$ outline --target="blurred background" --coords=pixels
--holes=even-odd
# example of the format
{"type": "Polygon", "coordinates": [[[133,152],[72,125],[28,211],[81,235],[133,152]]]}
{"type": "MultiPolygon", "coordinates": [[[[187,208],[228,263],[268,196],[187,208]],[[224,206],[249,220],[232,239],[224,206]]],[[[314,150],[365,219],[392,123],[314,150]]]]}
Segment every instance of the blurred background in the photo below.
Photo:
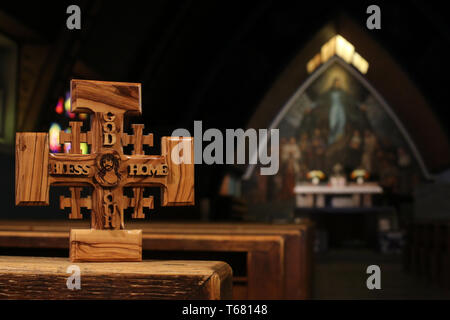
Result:
{"type": "Polygon", "coordinates": [[[3,1],[0,7],[0,195],[0,219],[67,220],[67,211],[59,210],[58,197],[68,191],[52,187],[50,207],[14,207],[14,150],[15,132],[30,131],[49,132],[52,152],[67,152],[71,145],[58,144],[59,131],[68,129],[69,121],[82,120],[88,128],[89,115],[70,113],[70,79],[134,82],[142,83],[142,117],[127,118],[127,123],[145,123],[145,133],[155,134],[155,145],[147,153],[160,154],[159,137],[170,135],[175,128],[187,128],[192,133],[195,119],[203,121],[203,129],[270,128],[280,128],[280,171],[274,176],[260,176],[259,165],[195,165],[195,207],[164,208],[159,206],[159,190],[149,190],[156,198],[156,209],[147,213],[146,220],[156,221],[255,222],[295,224],[307,220],[316,224],[314,247],[319,262],[349,261],[364,249],[363,259],[370,259],[372,252],[384,254],[382,261],[398,265],[431,279],[445,270],[447,261],[446,244],[450,236],[446,223],[450,216],[450,154],[448,116],[448,94],[450,23],[440,1],[378,2],[381,13],[381,29],[368,29],[366,23],[370,15],[366,11],[371,2],[363,1],[158,1],[115,2],[98,0],[70,2],[3,1]],[[81,8],[81,30],[68,30],[66,7],[75,3],[81,8]],[[440,254],[426,259],[423,255],[434,250],[440,254]]]}

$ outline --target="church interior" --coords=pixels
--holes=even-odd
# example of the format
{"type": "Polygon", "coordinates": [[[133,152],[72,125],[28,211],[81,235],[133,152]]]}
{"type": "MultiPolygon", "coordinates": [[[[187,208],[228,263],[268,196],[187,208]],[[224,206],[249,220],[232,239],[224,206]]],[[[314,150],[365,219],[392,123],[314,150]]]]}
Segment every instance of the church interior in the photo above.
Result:
{"type": "MultiPolygon", "coordinates": [[[[450,137],[445,72],[449,71],[450,23],[441,3],[419,0],[406,3],[387,1],[378,3],[380,16],[371,18],[368,1],[188,1],[130,1],[126,7],[120,2],[96,0],[76,2],[81,12],[80,26],[70,29],[68,7],[74,3],[66,1],[3,1],[0,6],[0,184],[0,257],[69,257],[69,229],[90,227],[90,209],[82,206],[75,220],[71,203],[59,199],[70,199],[73,188],[51,185],[48,206],[16,206],[17,132],[47,132],[50,153],[70,153],[71,144],[59,141],[64,134],[71,134],[71,122],[82,121],[84,133],[90,127],[90,114],[71,111],[71,79],[141,83],[142,114],[125,116],[124,131],[133,134],[132,123],[144,123],[144,134],[153,133],[155,144],[142,147],[146,155],[160,155],[164,148],[160,139],[181,127],[194,134],[194,121],[201,121],[203,132],[212,127],[225,135],[228,129],[278,130],[278,140],[267,141],[267,147],[278,156],[278,172],[270,175],[262,174],[263,163],[249,161],[260,152],[247,146],[245,163],[195,163],[195,204],[190,206],[163,206],[160,187],[144,187],[143,198],[151,196],[153,209],[144,206],[139,220],[130,210],[124,210],[127,229],[143,229],[142,256],[143,261],[223,261],[232,268],[231,299],[257,299],[450,299],[450,137]],[[371,287],[371,265],[378,267],[382,287],[371,287]]],[[[87,141],[80,144],[79,153],[89,154],[92,148],[87,141]]],[[[200,137],[204,156],[209,139],[200,137]]],[[[82,197],[90,190],[79,187],[82,197]]]]}

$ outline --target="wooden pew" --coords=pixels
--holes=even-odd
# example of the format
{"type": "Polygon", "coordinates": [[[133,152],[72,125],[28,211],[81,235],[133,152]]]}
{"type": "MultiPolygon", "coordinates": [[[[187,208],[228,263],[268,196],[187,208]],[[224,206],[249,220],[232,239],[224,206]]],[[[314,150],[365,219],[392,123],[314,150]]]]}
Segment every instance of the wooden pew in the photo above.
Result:
{"type": "MultiPolygon", "coordinates": [[[[312,248],[313,238],[313,226],[311,223],[297,224],[289,224],[277,225],[257,223],[241,223],[237,224],[225,223],[206,223],[202,224],[196,223],[185,224],[165,223],[154,223],[143,226],[144,233],[159,232],[166,232],[176,234],[232,234],[236,235],[240,234],[247,235],[284,235],[284,255],[282,263],[285,275],[283,280],[284,284],[284,293],[282,297],[288,299],[307,299],[311,297],[313,272],[312,268],[313,258],[312,248]]],[[[252,268],[248,268],[248,273],[251,273],[252,268]]],[[[136,224],[134,227],[139,228],[136,224]]],[[[252,287],[250,283],[248,287],[252,287]]]]}
{"type": "MultiPolygon", "coordinates": [[[[278,225],[254,223],[143,223],[131,222],[128,228],[143,229],[143,251],[152,251],[152,257],[158,257],[156,253],[173,252],[177,254],[183,253],[183,258],[191,258],[188,253],[203,252],[219,252],[225,256],[229,253],[242,253],[245,260],[245,274],[235,276],[233,283],[233,298],[238,299],[306,299],[311,298],[313,270],[312,266],[313,260],[312,248],[313,236],[313,227],[312,223],[278,225]]],[[[67,233],[70,228],[84,227],[85,221],[59,222],[31,222],[10,221],[0,223],[0,247],[45,248],[60,248],[65,249],[67,245],[67,233]]],[[[237,266],[229,262],[234,270],[237,266]]]]}
{"type": "Polygon", "coordinates": [[[74,271],[67,268],[74,264],[66,258],[33,257],[0,256],[0,299],[50,299],[54,300],[67,299],[179,299],[230,299],[232,294],[232,271],[229,265],[223,262],[211,261],[152,261],[116,263],[75,263],[79,267],[80,285],[79,290],[68,290],[67,281],[74,271]]]}
{"type": "Polygon", "coordinates": [[[408,231],[406,251],[405,269],[412,272],[412,273],[438,285],[446,288],[450,288],[450,277],[446,271],[450,269],[450,223],[446,221],[437,221],[433,222],[415,222],[408,227],[408,231]]]}
{"type": "Polygon", "coordinates": [[[438,284],[447,289],[450,289],[450,275],[448,271],[450,268],[450,222],[444,221],[439,223],[435,223],[435,239],[436,247],[435,252],[438,254],[435,259],[437,265],[436,269],[438,274],[434,277],[437,280],[438,284]]]}

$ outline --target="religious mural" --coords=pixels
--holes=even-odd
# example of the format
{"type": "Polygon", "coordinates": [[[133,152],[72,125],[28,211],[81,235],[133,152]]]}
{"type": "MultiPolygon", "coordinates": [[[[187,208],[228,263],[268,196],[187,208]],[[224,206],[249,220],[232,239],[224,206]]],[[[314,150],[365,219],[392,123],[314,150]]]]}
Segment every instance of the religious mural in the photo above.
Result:
{"type": "Polygon", "coordinates": [[[294,198],[293,189],[297,183],[308,182],[307,173],[313,170],[321,170],[325,175],[325,183],[338,167],[349,181],[351,179],[351,172],[357,169],[364,169],[370,176],[369,180],[378,182],[387,192],[406,194],[412,193],[412,188],[421,175],[419,168],[399,128],[380,103],[366,88],[363,84],[336,61],[316,79],[295,100],[278,125],[280,132],[280,169],[276,176],[261,176],[258,170],[254,170],[251,179],[243,184],[243,191],[250,203],[258,203],[289,200],[294,198]]]}

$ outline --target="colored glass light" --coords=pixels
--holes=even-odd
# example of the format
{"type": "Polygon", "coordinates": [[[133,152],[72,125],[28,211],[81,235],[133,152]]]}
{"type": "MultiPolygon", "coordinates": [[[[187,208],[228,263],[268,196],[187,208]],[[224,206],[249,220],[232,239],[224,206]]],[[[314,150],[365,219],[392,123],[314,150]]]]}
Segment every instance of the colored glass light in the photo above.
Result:
{"type": "Polygon", "coordinates": [[[82,154],[88,154],[88,144],[86,143],[80,143],[80,147],[82,154]]]}
{"type": "Polygon", "coordinates": [[[79,113],[78,116],[80,120],[84,120],[87,119],[88,115],[87,113],[79,113]]]}
{"type": "Polygon", "coordinates": [[[66,112],[66,116],[67,116],[72,119],[76,117],[75,113],[72,113],[71,110],[71,106],[70,91],[66,92],[66,96],[64,104],[64,108],[66,112]]]}
{"type": "Polygon", "coordinates": [[[61,151],[61,146],[59,142],[59,136],[61,129],[60,125],[56,123],[52,123],[49,130],[50,149],[52,153],[53,152],[56,153],[61,151]]]}
{"type": "MultiPolygon", "coordinates": [[[[69,153],[71,148],[71,143],[64,143],[64,153],[69,153]]],[[[71,133],[71,128],[69,127],[70,128],[66,128],[64,131],[67,133],[71,133]]]]}
{"type": "Polygon", "coordinates": [[[55,110],[57,114],[62,114],[64,110],[63,105],[63,103],[64,101],[62,97],[58,99],[58,102],[55,108],[55,110]]]}

